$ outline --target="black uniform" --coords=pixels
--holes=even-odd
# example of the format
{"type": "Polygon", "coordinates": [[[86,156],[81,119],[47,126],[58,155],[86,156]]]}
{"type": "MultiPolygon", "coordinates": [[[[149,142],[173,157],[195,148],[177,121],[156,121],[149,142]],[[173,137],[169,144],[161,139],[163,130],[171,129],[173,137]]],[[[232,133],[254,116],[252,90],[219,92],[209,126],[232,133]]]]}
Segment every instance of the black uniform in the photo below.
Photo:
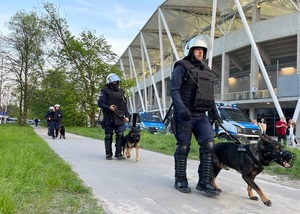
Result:
{"type": "Polygon", "coordinates": [[[60,122],[63,116],[62,113],[63,112],[59,109],[55,109],[50,113],[51,121],[51,135],[54,140],[56,136],[57,137],[58,137],[59,125],[60,122]]]}
{"type": "Polygon", "coordinates": [[[177,147],[174,154],[175,166],[175,188],[182,192],[190,193],[190,190],[186,176],[186,171],[187,159],[190,149],[192,135],[193,133],[200,146],[199,153],[201,162],[198,169],[199,179],[197,189],[206,192],[212,192],[211,196],[218,194],[216,190],[212,185],[211,181],[212,163],[214,148],[214,143],[213,139],[214,135],[212,125],[208,113],[212,115],[213,120],[221,120],[215,106],[213,86],[211,70],[209,68],[206,64],[200,61],[192,60],[187,57],[185,59],[178,61],[175,65],[171,80],[170,93],[174,106],[174,110],[175,132],[175,137],[177,141],[177,147]]]}
{"type": "Polygon", "coordinates": [[[44,116],[47,122],[48,129],[48,133],[47,133],[49,137],[51,134],[51,112],[54,110],[50,109],[48,109],[50,110],[46,112],[45,116],[44,116]]]}
{"type": "Polygon", "coordinates": [[[127,103],[124,90],[123,89],[115,88],[110,84],[107,84],[101,91],[98,101],[98,105],[102,110],[104,115],[105,137],[105,142],[106,158],[110,160],[113,154],[112,151],[112,143],[113,133],[115,130],[116,136],[116,148],[115,157],[119,159],[122,157],[121,152],[121,148],[122,142],[124,135],[125,126],[124,117],[129,117],[129,113],[127,107],[127,103]],[[116,111],[112,111],[108,108],[112,105],[118,106],[117,107],[116,111]]]}

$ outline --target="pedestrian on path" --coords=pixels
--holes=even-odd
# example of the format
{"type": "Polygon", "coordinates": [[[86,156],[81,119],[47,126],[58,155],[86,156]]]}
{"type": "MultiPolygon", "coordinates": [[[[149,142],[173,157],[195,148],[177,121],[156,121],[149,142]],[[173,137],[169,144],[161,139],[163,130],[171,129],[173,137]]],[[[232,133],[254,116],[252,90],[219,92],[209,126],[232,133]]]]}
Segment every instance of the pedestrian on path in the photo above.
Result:
{"type": "Polygon", "coordinates": [[[127,107],[127,103],[124,90],[119,87],[121,80],[117,74],[111,73],[106,78],[106,85],[101,91],[98,101],[98,105],[102,110],[104,115],[104,119],[105,139],[104,138],[105,145],[106,159],[111,160],[113,155],[112,150],[112,145],[113,135],[115,131],[116,137],[116,142],[115,147],[116,145],[115,157],[118,159],[122,159],[121,149],[122,143],[124,137],[125,123],[129,122],[129,113],[127,107]]]}

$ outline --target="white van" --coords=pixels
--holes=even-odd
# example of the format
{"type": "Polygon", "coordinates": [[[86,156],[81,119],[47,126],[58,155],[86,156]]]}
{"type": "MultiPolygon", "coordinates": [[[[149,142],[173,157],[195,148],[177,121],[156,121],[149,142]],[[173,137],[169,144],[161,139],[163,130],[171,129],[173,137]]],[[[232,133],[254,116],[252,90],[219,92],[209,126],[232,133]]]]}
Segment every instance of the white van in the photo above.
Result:
{"type": "MultiPolygon", "coordinates": [[[[223,125],[227,132],[231,135],[240,139],[246,143],[248,143],[257,142],[257,141],[259,137],[259,127],[253,123],[251,121],[249,117],[240,109],[238,107],[236,104],[232,104],[220,101],[216,101],[216,106],[219,113],[223,121],[223,125]]],[[[228,140],[232,140],[230,136],[220,127],[218,131],[218,137],[221,138],[228,140]]]]}

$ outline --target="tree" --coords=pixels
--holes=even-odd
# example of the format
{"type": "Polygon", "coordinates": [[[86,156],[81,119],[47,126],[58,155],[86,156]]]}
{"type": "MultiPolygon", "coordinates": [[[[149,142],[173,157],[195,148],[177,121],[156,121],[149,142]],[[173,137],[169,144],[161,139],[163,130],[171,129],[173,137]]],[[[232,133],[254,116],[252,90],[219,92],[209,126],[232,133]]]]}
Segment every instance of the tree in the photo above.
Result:
{"type": "Polygon", "coordinates": [[[111,64],[116,61],[116,55],[111,50],[111,46],[107,44],[106,40],[103,36],[97,37],[93,31],[82,32],[78,38],[74,38],[68,30],[68,27],[65,20],[60,18],[58,11],[52,4],[46,3],[44,7],[48,15],[46,23],[50,33],[55,40],[52,44],[58,44],[57,50],[53,55],[57,54],[57,59],[68,68],[68,75],[70,79],[74,84],[74,89],[81,100],[77,107],[79,108],[88,115],[92,126],[95,127],[96,123],[95,116],[98,111],[98,107],[96,101],[100,91],[101,87],[103,87],[105,83],[105,77],[110,73],[116,73],[120,75],[120,71],[111,64]]]}
{"type": "Polygon", "coordinates": [[[43,28],[42,23],[35,12],[27,13],[19,11],[14,15],[8,23],[8,28],[10,32],[8,36],[2,36],[3,47],[2,54],[5,59],[5,68],[10,74],[11,81],[15,83],[17,88],[19,104],[19,114],[18,119],[20,125],[25,125],[27,120],[28,104],[33,91],[37,83],[43,72],[43,66],[44,62],[43,57],[44,52],[41,47],[45,44],[45,35],[43,32],[43,28]]]}
{"type": "Polygon", "coordinates": [[[56,70],[49,70],[46,75],[44,79],[40,83],[40,87],[34,90],[30,104],[32,110],[32,114],[40,118],[44,118],[45,112],[50,108],[48,107],[53,106],[56,104],[61,104],[63,113],[64,116],[62,122],[67,126],[81,126],[86,124],[86,114],[82,113],[77,107],[77,104],[81,102],[81,100],[74,88],[73,82],[69,81],[69,78],[66,74],[64,70],[54,69],[56,70]]]}

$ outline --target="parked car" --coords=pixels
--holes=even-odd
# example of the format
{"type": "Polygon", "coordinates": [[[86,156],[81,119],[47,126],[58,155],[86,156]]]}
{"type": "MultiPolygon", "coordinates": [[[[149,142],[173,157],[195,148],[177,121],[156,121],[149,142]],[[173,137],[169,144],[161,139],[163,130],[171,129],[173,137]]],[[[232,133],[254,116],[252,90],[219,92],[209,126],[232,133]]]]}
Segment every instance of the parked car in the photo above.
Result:
{"type": "MultiPolygon", "coordinates": [[[[165,130],[165,125],[159,113],[151,112],[140,112],[135,114],[137,115],[136,119],[136,124],[139,125],[140,125],[141,129],[143,129],[148,131],[151,133],[164,132],[165,130]]],[[[133,117],[134,114],[132,114],[130,118],[130,125],[132,125],[133,117]]]]}
{"type": "Polygon", "coordinates": [[[256,142],[258,140],[259,136],[259,128],[256,124],[252,123],[249,117],[235,104],[228,103],[219,101],[217,101],[216,104],[217,109],[223,121],[223,125],[226,130],[226,131],[221,128],[219,128],[218,133],[218,137],[221,138],[228,140],[232,140],[229,135],[225,132],[227,131],[230,135],[234,135],[235,137],[239,138],[246,143],[252,142],[256,142]]]}

